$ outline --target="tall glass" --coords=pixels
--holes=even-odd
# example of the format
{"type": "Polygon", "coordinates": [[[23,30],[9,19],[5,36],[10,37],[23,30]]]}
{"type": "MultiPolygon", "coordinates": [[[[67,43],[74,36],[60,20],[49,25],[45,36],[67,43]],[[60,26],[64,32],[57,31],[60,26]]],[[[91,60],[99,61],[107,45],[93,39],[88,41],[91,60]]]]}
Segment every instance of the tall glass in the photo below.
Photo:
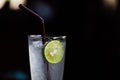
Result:
{"type": "Polygon", "coordinates": [[[46,60],[45,56],[43,51],[46,43],[53,40],[58,40],[63,44],[64,48],[66,47],[66,36],[58,36],[52,37],[54,36],[50,37],[46,37],[46,39],[45,43],[43,43],[42,36],[40,35],[29,35],[28,38],[29,54],[30,69],[31,75],[31,79],[34,80],[63,80],[64,68],[65,60],[65,48],[64,50],[64,55],[61,61],[57,63],[51,63],[46,60]]]}

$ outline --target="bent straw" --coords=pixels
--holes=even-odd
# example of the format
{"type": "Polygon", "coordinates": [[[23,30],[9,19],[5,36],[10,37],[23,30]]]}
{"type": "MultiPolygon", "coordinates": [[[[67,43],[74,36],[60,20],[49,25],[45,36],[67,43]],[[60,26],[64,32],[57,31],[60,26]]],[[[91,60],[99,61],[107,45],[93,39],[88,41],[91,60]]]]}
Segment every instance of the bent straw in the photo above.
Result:
{"type": "MultiPolygon", "coordinates": [[[[42,30],[42,39],[44,45],[46,38],[45,26],[43,18],[30,9],[25,6],[21,4],[19,6],[20,10],[21,9],[25,12],[33,16],[39,20],[41,24],[42,30]]],[[[47,76],[47,80],[51,80],[49,66],[48,62],[47,64],[47,69],[48,75],[47,76]]]]}
{"type": "Polygon", "coordinates": [[[44,19],[33,11],[25,6],[21,4],[19,6],[20,10],[21,9],[25,12],[33,16],[39,20],[41,24],[42,30],[42,35],[43,43],[45,43],[46,36],[45,27],[44,19]]]}

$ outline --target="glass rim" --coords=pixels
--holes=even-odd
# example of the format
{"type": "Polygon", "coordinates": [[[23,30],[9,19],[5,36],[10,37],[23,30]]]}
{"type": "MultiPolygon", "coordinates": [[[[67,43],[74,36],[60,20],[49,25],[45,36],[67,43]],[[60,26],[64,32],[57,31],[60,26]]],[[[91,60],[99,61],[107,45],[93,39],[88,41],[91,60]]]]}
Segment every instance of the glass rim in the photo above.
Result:
{"type": "MultiPolygon", "coordinates": [[[[46,38],[50,38],[57,39],[59,38],[66,39],[67,36],[65,35],[59,35],[57,36],[46,36],[46,38]]],[[[28,38],[34,39],[43,38],[42,35],[38,34],[34,35],[35,34],[31,35],[28,35],[28,38]]]]}

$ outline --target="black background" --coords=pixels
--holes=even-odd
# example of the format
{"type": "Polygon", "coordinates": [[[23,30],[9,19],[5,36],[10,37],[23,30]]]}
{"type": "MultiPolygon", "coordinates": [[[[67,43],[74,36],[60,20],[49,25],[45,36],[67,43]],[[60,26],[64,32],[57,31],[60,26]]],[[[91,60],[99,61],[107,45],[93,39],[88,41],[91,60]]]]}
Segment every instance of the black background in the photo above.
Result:
{"type": "Polygon", "coordinates": [[[88,0],[84,0],[82,4],[82,15],[83,39],[85,58],[84,62],[85,64],[85,78],[97,80],[115,80],[120,79],[119,75],[120,75],[120,40],[120,2],[118,2],[119,5],[118,5],[116,10],[115,11],[110,9],[105,8],[102,3],[102,0],[94,0],[90,1],[88,0]]]}

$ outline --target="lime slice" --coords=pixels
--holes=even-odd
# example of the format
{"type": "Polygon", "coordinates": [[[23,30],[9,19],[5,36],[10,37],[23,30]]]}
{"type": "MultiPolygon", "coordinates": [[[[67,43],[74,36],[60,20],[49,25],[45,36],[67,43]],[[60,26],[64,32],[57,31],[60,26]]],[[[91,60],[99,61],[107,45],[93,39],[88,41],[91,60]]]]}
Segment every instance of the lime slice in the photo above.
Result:
{"type": "Polygon", "coordinates": [[[53,40],[49,42],[48,42],[44,48],[44,54],[47,61],[51,63],[59,63],[62,59],[64,55],[64,47],[62,43],[58,40],[53,40]]]}

